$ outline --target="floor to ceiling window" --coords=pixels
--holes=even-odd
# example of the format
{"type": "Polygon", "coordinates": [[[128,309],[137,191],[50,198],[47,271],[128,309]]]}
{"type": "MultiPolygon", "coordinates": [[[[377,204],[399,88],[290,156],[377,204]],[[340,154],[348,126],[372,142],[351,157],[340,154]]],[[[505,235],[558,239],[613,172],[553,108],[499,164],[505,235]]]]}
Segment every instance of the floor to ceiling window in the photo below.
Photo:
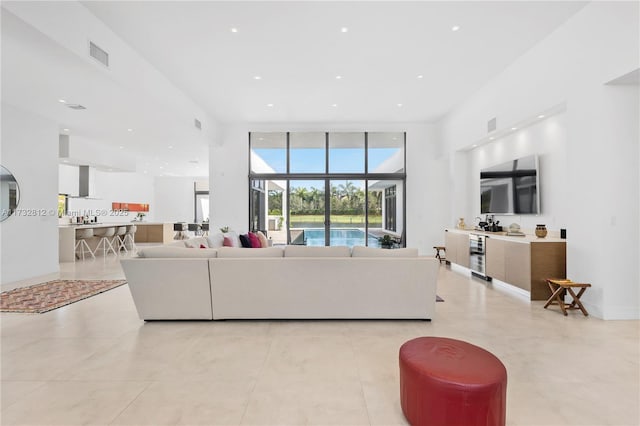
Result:
{"type": "Polygon", "coordinates": [[[251,132],[249,136],[250,164],[249,183],[250,230],[266,230],[275,244],[340,245],[364,245],[377,247],[379,238],[387,233],[404,246],[405,190],[405,132],[275,132],[263,133],[251,132]]]}

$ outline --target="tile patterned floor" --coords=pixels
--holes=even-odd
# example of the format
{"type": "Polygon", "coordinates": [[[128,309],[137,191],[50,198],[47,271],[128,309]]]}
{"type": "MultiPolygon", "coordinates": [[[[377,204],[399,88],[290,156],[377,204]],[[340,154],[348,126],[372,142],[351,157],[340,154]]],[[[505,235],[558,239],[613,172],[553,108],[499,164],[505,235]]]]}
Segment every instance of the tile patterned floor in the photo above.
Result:
{"type": "MultiPolygon", "coordinates": [[[[437,293],[447,301],[437,304],[434,321],[287,321],[143,322],[138,318],[127,287],[121,287],[45,314],[1,314],[1,425],[216,425],[406,425],[399,403],[397,356],[399,346],[410,338],[426,335],[444,336],[465,340],[490,350],[505,363],[508,373],[507,423],[513,425],[640,425],[639,321],[603,321],[574,312],[566,318],[557,311],[542,309],[543,302],[534,302],[441,266],[437,293]]],[[[61,273],[51,278],[84,278],[117,279],[123,276],[116,258],[61,265],[61,273]]]]}

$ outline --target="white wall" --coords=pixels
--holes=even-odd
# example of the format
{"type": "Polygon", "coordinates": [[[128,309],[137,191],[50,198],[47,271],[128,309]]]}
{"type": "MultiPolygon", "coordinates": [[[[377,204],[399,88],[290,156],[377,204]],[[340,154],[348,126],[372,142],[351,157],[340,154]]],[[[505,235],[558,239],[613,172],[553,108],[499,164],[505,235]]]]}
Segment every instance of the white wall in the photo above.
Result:
{"type": "Polygon", "coordinates": [[[470,205],[464,216],[467,225],[477,224],[475,217],[480,216],[480,170],[484,168],[525,156],[537,154],[539,158],[539,184],[541,211],[540,215],[495,215],[495,219],[500,221],[501,225],[506,226],[514,222],[520,224],[523,229],[534,231],[536,224],[544,224],[551,230],[566,228],[569,221],[567,214],[567,196],[568,192],[566,114],[560,113],[544,119],[530,126],[518,130],[492,142],[474,149],[467,154],[469,158],[467,169],[467,193],[470,199],[470,205]]]}
{"type": "Polygon", "coordinates": [[[592,315],[608,319],[640,318],[639,271],[637,265],[640,254],[640,243],[637,237],[640,197],[638,173],[638,86],[605,86],[606,82],[640,67],[639,15],[638,2],[592,2],[443,119],[441,123],[444,147],[449,157],[451,183],[456,194],[451,203],[452,212],[465,211],[470,214],[473,207],[474,187],[466,188],[465,157],[460,150],[486,137],[486,122],[496,116],[499,129],[504,129],[562,103],[566,104],[566,195],[563,206],[549,205],[557,225],[565,221],[568,234],[567,247],[567,274],[570,279],[594,284],[583,298],[592,315]]]}
{"type": "MultiPolygon", "coordinates": [[[[73,216],[97,216],[100,223],[113,222],[117,223],[129,222],[136,217],[137,212],[131,212],[124,214],[112,210],[112,202],[141,203],[150,204],[150,209],[145,217],[145,221],[154,221],[157,209],[154,198],[154,178],[143,174],[128,172],[105,172],[91,168],[90,173],[92,198],[68,198],[68,212],[73,216]]],[[[78,195],[78,166],[59,165],[59,192],[72,195],[78,195]]]]}
{"type": "Polygon", "coordinates": [[[0,250],[1,266],[0,279],[2,284],[58,272],[57,186],[58,182],[57,158],[58,154],[58,124],[2,103],[2,139],[0,151],[0,162],[13,173],[18,182],[20,194],[18,213],[36,213],[34,216],[15,215],[0,223],[0,250]]]}
{"type": "Polygon", "coordinates": [[[444,231],[448,218],[446,206],[448,202],[447,188],[442,184],[446,177],[446,159],[441,158],[435,127],[427,124],[407,123],[385,123],[381,124],[361,123],[344,124],[340,123],[312,124],[289,123],[277,124],[231,124],[221,128],[220,139],[210,146],[210,162],[211,214],[212,228],[226,226],[239,231],[246,231],[248,224],[248,132],[303,131],[336,131],[407,132],[407,221],[406,226],[407,246],[419,248],[421,253],[432,254],[434,245],[442,245],[444,237],[444,231]]]}
{"type": "Polygon", "coordinates": [[[156,207],[154,209],[154,221],[159,222],[185,222],[192,223],[195,217],[194,208],[194,184],[197,179],[193,177],[156,177],[154,184],[154,194],[156,207]]]}

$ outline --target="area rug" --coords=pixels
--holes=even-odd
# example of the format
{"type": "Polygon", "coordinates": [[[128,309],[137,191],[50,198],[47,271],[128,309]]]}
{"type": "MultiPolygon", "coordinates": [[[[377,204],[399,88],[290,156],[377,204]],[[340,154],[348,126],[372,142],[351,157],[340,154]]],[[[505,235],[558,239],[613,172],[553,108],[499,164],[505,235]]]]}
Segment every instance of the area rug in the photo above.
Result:
{"type": "Polygon", "coordinates": [[[112,289],[120,286],[126,283],[126,280],[56,280],[34,285],[27,287],[19,288],[0,293],[0,312],[29,313],[44,313],[78,301],[112,289]]]}

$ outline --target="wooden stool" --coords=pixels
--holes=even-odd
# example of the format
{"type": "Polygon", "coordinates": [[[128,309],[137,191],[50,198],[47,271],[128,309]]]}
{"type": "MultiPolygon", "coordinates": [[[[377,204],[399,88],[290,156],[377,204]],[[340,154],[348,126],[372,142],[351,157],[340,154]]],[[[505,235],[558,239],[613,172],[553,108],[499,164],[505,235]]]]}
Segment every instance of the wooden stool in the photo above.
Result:
{"type": "Polygon", "coordinates": [[[588,312],[580,301],[580,298],[586,290],[592,284],[582,283],[575,283],[568,279],[546,279],[552,294],[544,306],[545,310],[550,305],[555,304],[559,305],[564,315],[567,316],[567,310],[574,309],[580,309],[585,316],[588,316],[588,312]],[[565,303],[563,299],[566,290],[567,290],[574,300],[570,303],[565,303]],[[576,294],[573,290],[573,288],[580,288],[579,292],[576,294]]]}
{"type": "Polygon", "coordinates": [[[446,262],[446,248],[443,246],[436,246],[432,247],[436,250],[436,254],[435,257],[441,262],[439,263],[446,262]],[[440,253],[441,249],[444,253],[442,256],[440,253]]]}

